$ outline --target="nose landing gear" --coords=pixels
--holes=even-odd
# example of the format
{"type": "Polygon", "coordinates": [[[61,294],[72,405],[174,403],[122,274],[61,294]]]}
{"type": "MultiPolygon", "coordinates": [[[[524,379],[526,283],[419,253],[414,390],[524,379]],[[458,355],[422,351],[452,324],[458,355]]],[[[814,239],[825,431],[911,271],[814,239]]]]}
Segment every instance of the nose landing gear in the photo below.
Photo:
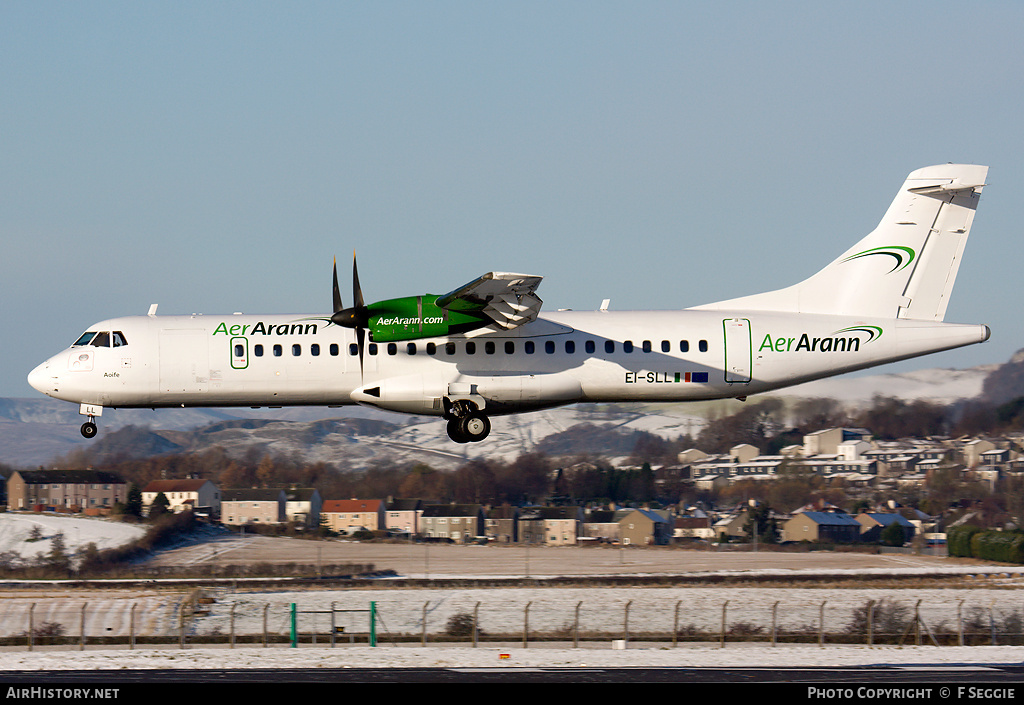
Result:
{"type": "Polygon", "coordinates": [[[96,417],[101,416],[103,409],[102,405],[87,403],[82,403],[80,407],[79,413],[89,419],[83,423],[80,430],[83,437],[87,439],[91,439],[97,435],[98,428],[95,422],[96,417]]]}

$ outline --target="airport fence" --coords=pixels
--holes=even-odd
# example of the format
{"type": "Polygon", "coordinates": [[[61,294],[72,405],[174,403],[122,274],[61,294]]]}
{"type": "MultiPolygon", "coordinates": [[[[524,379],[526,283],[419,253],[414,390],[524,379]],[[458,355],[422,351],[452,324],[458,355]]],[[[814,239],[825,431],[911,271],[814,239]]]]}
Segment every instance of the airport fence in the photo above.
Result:
{"type": "Polygon", "coordinates": [[[0,599],[0,646],[30,650],[52,646],[85,648],[161,646],[166,647],[309,645],[321,646],[410,644],[417,645],[457,644],[477,646],[492,643],[579,647],[595,642],[653,642],[671,645],[702,643],[724,647],[737,643],[794,644],[937,645],[1024,645],[1024,605],[1019,609],[997,598],[932,601],[881,597],[858,602],[847,598],[797,601],[762,599],[757,604],[735,599],[677,599],[612,601],[563,599],[554,596],[514,603],[506,599],[447,599],[325,600],[312,593],[293,602],[272,602],[251,594],[210,595],[208,591],[195,591],[187,596],[79,601],[68,599],[0,599]]]}

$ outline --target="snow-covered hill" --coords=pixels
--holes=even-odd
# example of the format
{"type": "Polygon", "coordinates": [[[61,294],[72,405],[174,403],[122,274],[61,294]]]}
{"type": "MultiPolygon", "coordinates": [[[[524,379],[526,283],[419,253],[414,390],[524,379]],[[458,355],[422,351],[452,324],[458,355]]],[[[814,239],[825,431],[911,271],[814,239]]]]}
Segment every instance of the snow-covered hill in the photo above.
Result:
{"type": "MultiPolygon", "coordinates": [[[[201,442],[239,453],[253,450],[275,454],[298,454],[310,460],[357,465],[385,456],[397,461],[418,460],[440,467],[456,465],[478,456],[509,459],[534,448],[548,438],[584,423],[625,434],[643,430],[667,438],[697,434],[710,415],[725,415],[741,409],[743,402],[733,400],[703,403],[650,405],[580,405],[493,419],[492,434],[486,443],[459,445],[448,440],[443,422],[435,418],[402,416],[364,407],[329,408],[106,410],[100,422],[100,437],[93,441],[84,441],[78,430],[82,420],[76,406],[51,399],[0,399],[0,462],[20,467],[39,466],[127,426],[183,432],[221,422],[245,419],[263,420],[252,428],[233,427],[230,423],[205,435],[201,442]],[[327,419],[369,419],[386,423],[387,429],[379,432],[325,432],[304,425],[327,419]]],[[[999,366],[993,365],[962,370],[932,369],[881,375],[847,376],[812,382],[777,392],[773,395],[789,400],[819,397],[833,398],[851,406],[867,405],[875,395],[894,396],[907,400],[920,399],[946,404],[980,395],[986,377],[999,366]]]]}

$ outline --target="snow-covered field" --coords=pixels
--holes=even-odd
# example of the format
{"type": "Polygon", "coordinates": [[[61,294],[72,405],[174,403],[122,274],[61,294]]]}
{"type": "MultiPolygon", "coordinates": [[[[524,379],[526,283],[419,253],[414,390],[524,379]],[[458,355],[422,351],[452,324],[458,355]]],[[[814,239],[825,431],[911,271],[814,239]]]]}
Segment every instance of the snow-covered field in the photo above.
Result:
{"type": "Polygon", "coordinates": [[[67,553],[75,553],[91,542],[101,549],[112,548],[129,542],[144,535],[145,528],[120,522],[96,519],[40,514],[22,514],[6,512],[0,514],[0,553],[12,552],[25,559],[34,558],[38,553],[46,554],[52,549],[52,540],[58,533],[63,534],[67,553]],[[39,528],[39,540],[31,540],[33,528],[39,528]]]}
{"type": "MultiPolygon", "coordinates": [[[[951,580],[949,588],[903,589],[896,587],[810,588],[744,587],[602,587],[438,589],[389,588],[380,582],[360,589],[292,591],[244,588],[243,584],[205,589],[199,611],[187,621],[186,648],[147,645],[107,647],[96,643],[101,636],[177,636],[182,605],[191,595],[154,584],[138,590],[62,590],[57,583],[46,589],[8,585],[0,602],[0,636],[23,636],[30,625],[60,624],[65,635],[78,639],[84,626],[88,648],[38,646],[30,653],[24,643],[0,648],[0,670],[120,669],[131,668],[467,667],[674,666],[831,666],[884,664],[1003,664],[1024,662],[1024,646],[952,646],[781,645],[767,643],[773,622],[779,630],[815,632],[823,619],[828,633],[841,633],[868,602],[896,601],[908,615],[918,611],[928,633],[955,632],[961,620],[1004,626],[1024,621],[1021,573],[1003,568],[949,564],[918,566],[909,558],[888,568],[869,571],[923,576],[934,572],[995,573],[972,584],[951,580]],[[227,648],[200,642],[205,635],[262,635],[264,628],[276,637],[289,634],[291,605],[296,605],[299,634],[318,634],[318,645],[227,648]],[[675,628],[716,635],[724,617],[727,625],[755,632],[760,643],[681,642],[677,645],[643,641],[645,631],[668,634],[675,628]],[[478,648],[434,644],[452,616],[476,611],[481,631],[507,639],[499,646],[482,641],[478,648]],[[346,635],[366,633],[370,603],[375,603],[380,647],[341,644],[328,648],[332,613],[346,635]],[[575,649],[565,648],[578,615],[580,633],[598,637],[575,649]],[[426,631],[428,646],[391,640],[391,634],[417,638],[426,631]],[[559,633],[564,640],[555,647],[534,640],[541,634],[559,633]],[[526,624],[533,641],[522,649],[521,636],[526,624]],[[612,649],[614,640],[629,639],[629,649],[612,649]]],[[[49,550],[49,540],[26,542],[33,526],[40,525],[44,538],[63,532],[70,549],[92,542],[104,547],[132,539],[140,528],[97,520],[39,515],[1,514],[0,551],[14,551],[30,557],[49,550]]]]}
{"type": "MultiPolygon", "coordinates": [[[[142,645],[131,651],[126,647],[38,647],[29,653],[24,645],[4,647],[0,655],[0,670],[43,669],[373,667],[449,666],[453,667],[514,666],[815,666],[899,663],[928,664],[991,664],[1024,662],[1024,646],[953,646],[781,645],[772,647],[768,641],[774,612],[778,629],[815,630],[824,616],[827,632],[842,631],[867,600],[897,600],[910,615],[916,605],[926,626],[922,638],[928,643],[928,631],[955,631],[959,616],[979,615],[1000,624],[1024,608],[1018,590],[1007,584],[1003,587],[933,589],[715,588],[587,588],[375,589],[287,591],[215,589],[204,592],[211,600],[187,627],[186,648],[142,645]],[[714,633],[724,616],[728,625],[744,624],[762,628],[758,643],[680,642],[678,646],[643,641],[643,631],[668,632],[691,625],[714,633]],[[318,633],[317,646],[304,644],[295,650],[279,643],[266,647],[211,645],[197,641],[205,634],[261,635],[265,625],[271,636],[289,635],[291,604],[296,604],[299,634],[318,633]],[[482,641],[479,648],[433,644],[451,616],[476,610],[484,633],[506,635],[507,641],[498,647],[482,641]],[[537,641],[522,649],[521,633],[528,622],[531,635],[560,631],[565,639],[556,648],[537,641]],[[345,634],[359,634],[358,645],[350,645],[342,634],[335,649],[329,648],[330,610],[334,609],[336,625],[345,627],[345,634]],[[566,648],[578,608],[580,632],[601,633],[597,641],[581,641],[578,649],[566,648]],[[376,603],[379,647],[365,647],[370,602],[376,603]],[[391,640],[390,634],[420,635],[426,618],[428,646],[391,640]],[[629,640],[626,650],[612,649],[614,640],[629,640]]],[[[178,609],[185,594],[155,589],[134,593],[8,593],[0,606],[0,629],[5,637],[25,632],[29,605],[34,604],[34,624],[56,622],[65,625],[65,635],[78,637],[83,618],[87,636],[128,635],[134,618],[136,635],[178,635],[178,609]]]]}

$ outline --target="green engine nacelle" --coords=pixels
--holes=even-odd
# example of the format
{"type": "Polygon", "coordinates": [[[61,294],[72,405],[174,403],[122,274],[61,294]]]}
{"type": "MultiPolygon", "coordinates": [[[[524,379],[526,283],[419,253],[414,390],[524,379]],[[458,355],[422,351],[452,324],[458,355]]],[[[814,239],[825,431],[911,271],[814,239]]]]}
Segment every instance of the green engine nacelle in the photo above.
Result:
{"type": "Polygon", "coordinates": [[[436,305],[438,295],[423,295],[406,297],[383,301],[367,305],[368,319],[367,326],[370,332],[370,340],[374,342],[390,342],[444,336],[461,333],[487,326],[494,322],[480,311],[458,311],[442,309],[436,305]]]}

